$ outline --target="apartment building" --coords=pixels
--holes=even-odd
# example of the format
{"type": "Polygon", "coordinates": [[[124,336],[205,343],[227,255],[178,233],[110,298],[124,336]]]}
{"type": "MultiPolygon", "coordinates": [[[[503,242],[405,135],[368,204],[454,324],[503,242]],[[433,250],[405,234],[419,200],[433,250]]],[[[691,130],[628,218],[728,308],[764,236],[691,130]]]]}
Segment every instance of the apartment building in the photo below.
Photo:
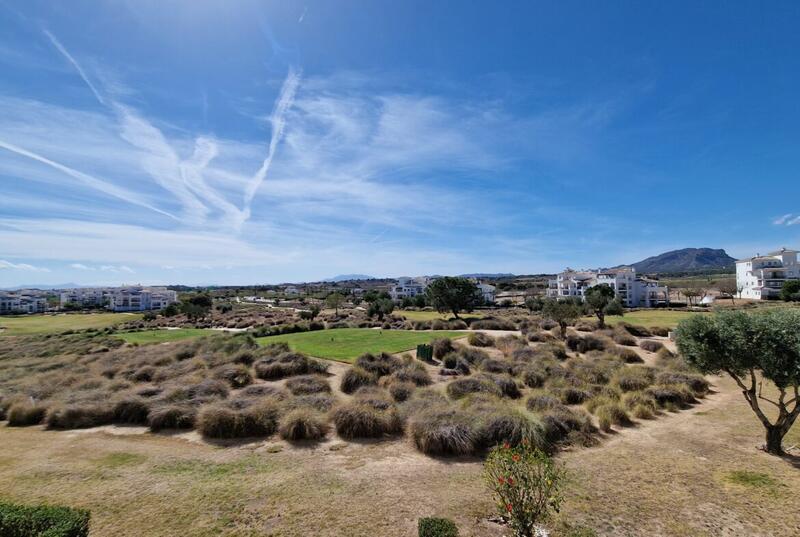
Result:
{"type": "Polygon", "coordinates": [[[42,292],[33,290],[21,290],[23,291],[5,292],[0,292],[0,315],[38,313],[42,313],[46,311],[47,307],[47,298],[42,292]]]}
{"type": "Polygon", "coordinates": [[[415,278],[407,277],[401,277],[390,287],[389,292],[390,297],[394,300],[401,300],[405,298],[412,298],[419,295],[424,294],[427,287],[431,280],[427,277],[419,277],[415,278]]]}
{"type": "Polygon", "coordinates": [[[778,299],[784,282],[793,279],[800,279],[800,265],[797,258],[798,251],[785,248],[763,255],[758,254],[748,259],[737,260],[736,265],[737,286],[741,298],[760,300],[778,299]]]}
{"type": "Polygon", "coordinates": [[[130,286],[112,289],[108,296],[109,299],[108,308],[116,312],[144,311],[151,310],[159,310],[177,302],[177,292],[161,287],[130,286]]]}
{"type": "Polygon", "coordinates": [[[107,306],[109,301],[109,297],[114,288],[78,288],[63,290],[60,294],[60,305],[63,309],[69,305],[75,305],[84,308],[101,308],[107,306]]]}
{"type": "Polygon", "coordinates": [[[655,307],[669,304],[669,289],[656,281],[640,277],[633,268],[627,268],[598,271],[578,271],[567,268],[564,272],[557,275],[555,280],[549,280],[547,294],[551,298],[579,297],[583,301],[586,291],[590,288],[597,285],[606,284],[614,290],[616,297],[626,307],[655,307]]]}

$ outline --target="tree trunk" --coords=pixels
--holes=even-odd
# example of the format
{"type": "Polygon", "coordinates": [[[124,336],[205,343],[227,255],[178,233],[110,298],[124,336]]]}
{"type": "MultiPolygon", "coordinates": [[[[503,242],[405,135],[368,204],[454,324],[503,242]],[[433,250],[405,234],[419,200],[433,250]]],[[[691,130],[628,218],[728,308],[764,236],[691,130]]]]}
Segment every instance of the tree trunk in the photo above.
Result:
{"type": "Polygon", "coordinates": [[[776,455],[783,455],[784,453],[782,449],[782,439],[784,435],[784,432],[780,426],[769,426],[766,431],[766,451],[771,454],[776,455]]]}
{"type": "Polygon", "coordinates": [[[564,340],[566,339],[567,325],[566,323],[560,323],[560,327],[561,339],[564,340]]]}
{"type": "Polygon", "coordinates": [[[605,314],[601,313],[597,313],[597,315],[599,322],[599,327],[600,329],[604,329],[605,328],[605,324],[604,317],[605,319],[605,314]]]}

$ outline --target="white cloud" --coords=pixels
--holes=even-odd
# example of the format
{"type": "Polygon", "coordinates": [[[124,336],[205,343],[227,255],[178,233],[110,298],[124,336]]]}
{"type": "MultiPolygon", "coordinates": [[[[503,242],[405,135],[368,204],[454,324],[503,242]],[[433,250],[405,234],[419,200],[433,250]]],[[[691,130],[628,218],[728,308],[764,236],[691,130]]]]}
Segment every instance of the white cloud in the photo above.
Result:
{"type": "Polygon", "coordinates": [[[790,213],[782,216],[778,217],[773,220],[773,224],[776,225],[783,225],[787,223],[792,217],[793,215],[790,213]]]}
{"type": "Polygon", "coordinates": [[[0,260],[0,270],[6,269],[11,270],[16,270],[38,272],[50,272],[50,270],[43,267],[39,267],[24,263],[14,263],[4,260],[0,260]]]}
{"type": "Polygon", "coordinates": [[[788,221],[788,222],[785,224],[789,226],[796,225],[800,224],[800,216],[798,216],[788,221]]]}
{"type": "Polygon", "coordinates": [[[79,270],[95,270],[95,268],[94,267],[90,267],[86,265],[79,263],[73,263],[68,266],[71,268],[79,270]]]}

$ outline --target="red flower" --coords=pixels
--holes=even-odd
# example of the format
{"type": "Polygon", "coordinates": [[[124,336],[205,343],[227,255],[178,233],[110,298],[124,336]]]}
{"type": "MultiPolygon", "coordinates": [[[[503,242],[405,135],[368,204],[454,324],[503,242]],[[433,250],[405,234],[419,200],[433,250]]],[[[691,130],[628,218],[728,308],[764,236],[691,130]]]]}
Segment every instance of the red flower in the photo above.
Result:
{"type": "Polygon", "coordinates": [[[511,505],[510,503],[506,505],[506,508],[508,512],[511,512],[513,508],[512,507],[512,503],[511,505]]]}
{"type": "Polygon", "coordinates": [[[513,486],[514,482],[514,481],[513,477],[508,477],[507,480],[507,482],[509,486],[513,486]]]}
{"type": "Polygon", "coordinates": [[[509,449],[510,448],[510,444],[507,442],[506,441],[503,445],[504,450],[505,449],[509,449]]]}
{"type": "Polygon", "coordinates": [[[514,462],[518,462],[520,460],[520,456],[518,454],[514,454],[512,457],[512,458],[514,462]]]}
{"type": "Polygon", "coordinates": [[[504,484],[505,481],[503,477],[499,477],[498,480],[500,484],[504,484]]]}
{"type": "Polygon", "coordinates": [[[523,440],[522,438],[522,444],[524,445],[528,445],[528,440],[524,438],[523,440]]]}

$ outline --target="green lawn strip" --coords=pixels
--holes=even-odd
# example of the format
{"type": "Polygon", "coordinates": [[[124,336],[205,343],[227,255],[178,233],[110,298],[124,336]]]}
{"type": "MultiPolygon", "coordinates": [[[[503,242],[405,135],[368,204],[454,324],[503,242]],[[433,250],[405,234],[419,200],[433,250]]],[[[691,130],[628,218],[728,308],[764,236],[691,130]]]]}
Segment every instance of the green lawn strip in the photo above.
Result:
{"type": "Polygon", "coordinates": [[[413,349],[419,344],[428,343],[433,339],[439,337],[459,338],[466,337],[468,333],[452,331],[417,331],[344,328],[338,329],[306,332],[264,337],[256,340],[263,345],[278,342],[286,342],[295,351],[316,357],[351,363],[359,356],[365,353],[378,353],[383,352],[396,353],[413,349]]]}
{"type": "MultiPolygon", "coordinates": [[[[705,314],[701,312],[695,312],[664,310],[640,310],[627,313],[623,316],[607,316],[605,320],[608,325],[612,326],[620,322],[625,322],[634,325],[649,327],[656,327],[675,328],[679,322],[694,315],[705,314]]],[[[596,320],[596,316],[586,316],[585,320],[596,320]]]]}
{"type": "Polygon", "coordinates": [[[189,338],[198,337],[215,334],[222,332],[208,329],[186,328],[172,330],[162,329],[149,330],[134,332],[121,332],[113,335],[124,340],[128,343],[147,344],[161,343],[175,341],[189,338]]]}
{"type": "Polygon", "coordinates": [[[126,322],[136,321],[142,318],[142,314],[114,313],[76,313],[72,314],[58,314],[54,315],[46,314],[11,316],[0,316],[0,335],[25,335],[63,332],[69,330],[79,330],[91,328],[103,328],[126,322]]]}
{"type": "MultiPolygon", "coordinates": [[[[451,313],[441,313],[434,311],[399,310],[395,310],[393,314],[405,317],[406,319],[411,321],[444,320],[450,320],[455,319],[451,313]]],[[[484,314],[474,312],[472,313],[462,313],[459,317],[463,319],[479,319],[484,317],[484,314]]]]}

